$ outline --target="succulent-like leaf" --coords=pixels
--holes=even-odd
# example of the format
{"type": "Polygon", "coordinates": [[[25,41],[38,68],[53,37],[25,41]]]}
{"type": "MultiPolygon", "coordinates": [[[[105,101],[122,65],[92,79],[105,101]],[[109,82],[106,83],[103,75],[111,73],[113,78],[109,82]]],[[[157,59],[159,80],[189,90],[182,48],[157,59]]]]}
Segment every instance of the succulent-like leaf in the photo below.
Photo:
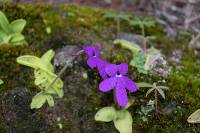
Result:
{"type": "Polygon", "coordinates": [[[137,86],[140,88],[152,88],[153,86],[154,85],[144,82],[139,82],[141,83],[137,83],[137,86]]]}
{"type": "Polygon", "coordinates": [[[41,106],[45,103],[46,99],[46,96],[41,93],[39,93],[35,95],[32,99],[31,105],[31,109],[35,109],[33,108],[37,109],[41,107],[43,107],[41,106]]]}
{"type": "Polygon", "coordinates": [[[10,43],[16,45],[21,45],[26,43],[24,43],[23,42],[25,39],[23,35],[19,33],[16,33],[11,35],[12,36],[10,40],[10,43]],[[22,42],[22,43],[20,43],[18,42],[22,42]]]}
{"type": "Polygon", "coordinates": [[[39,68],[38,67],[38,64],[40,64],[40,58],[36,57],[37,56],[27,55],[23,55],[25,56],[21,56],[17,58],[17,63],[27,66],[31,67],[35,69],[39,68]]]}
{"type": "Polygon", "coordinates": [[[2,29],[5,33],[9,33],[10,29],[9,31],[9,22],[7,18],[3,12],[1,10],[0,13],[0,29],[2,29]]]}
{"type": "Polygon", "coordinates": [[[26,24],[26,21],[23,19],[16,19],[18,20],[14,20],[14,21],[9,24],[11,25],[9,25],[11,30],[12,30],[13,33],[21,33],[23,30],[26,24]]]}
{"type": "Polygon", "coordinates": [[[52,107],[54,106],[54,100],[52,96],[50,95],[45,95],[46,97],[47,102],[51,108],[52,107]]]}
{"type": "Polygon", "coordinates": [[[9,36],[4,36],[2,39],[4,44],[8,44],[10,41],[12,37],[11,35],[7,35],[9,36]]]}
{"type": "Polygon", "coordinates": [[[0,79],[0,85],[4,83],[3,80],[0,79]]]}
{"type": "MultiPolygon", "coordinates": [[[[52,103],[54,102],[53,99],[50,94],[55,94],[62,98],[64,94],[63,89],[62,90],[64,83],[63,85],[63,81],[59,78],[57,78],[57,76],[54,72],[53,66],[50,62],[54,55],[54,51],[50,50],[47,52],[40,58],[34,56],[28,55],[22,56],[17,58],[17,62],[20,64],[28,66],[34,68],[35,83],[42,92],[46,95],[50,95],[46,97],[46,99],[49,105],[51,106],[55,105],[52,103]],[[56,79],[57,79],[55,82],[53,81],[56,79]]],[[[36,108],[40,108],[44,103],[45,102],[40,95],[36,95],[33,99],[32,102],[31,107],[36,108]],[[41,103],[37,101],[37,98],[41,99],[41,103]]]]}
{"type": "Polygon", "coordinates": [[[116,44],[120,44],[123,48],[127,48],[128,49],[132,52],[135,53],[143,50],[140,48],[140,46],[133,42],[128,41],[121,39],[117,39],[113,42],[116,44]]]}
{"type": "Polygon", "coordinates": [[[152,65],[154,64],[156,60],[162,57],[162,56],[159,50],[158,50],[154,48],[150,48],[147,52],[146,60],[144,66],[145,69],[148,70],[152,69],[152,65]]]}
{"type": "Polygon", "coordinates": [[[116,115],[116,110],[112,107],[105,107],[101,109],[96,113],[95,118],[96,121],[109,122],[115,119],[116,115]]]}
{"type": "Polygon", "coordinates": [[[151,92],[155,90],[155,88],[152,88],[148,90],[146,94],[147,97],[151,92]]]}
{"type": "Polygon", "coordinates": [[[132,133],[132,117],[130,113],[126,110],[119,110],[121,111],[117,111],[117,118],[113,120],[115,126],[117,130],[121,133],[132,133]]]}
{"type": "Polygon", "coordinates": [[[200,109],[197,110],[188,117],[187,122],[190,123],[200,123],[200,109]]]}

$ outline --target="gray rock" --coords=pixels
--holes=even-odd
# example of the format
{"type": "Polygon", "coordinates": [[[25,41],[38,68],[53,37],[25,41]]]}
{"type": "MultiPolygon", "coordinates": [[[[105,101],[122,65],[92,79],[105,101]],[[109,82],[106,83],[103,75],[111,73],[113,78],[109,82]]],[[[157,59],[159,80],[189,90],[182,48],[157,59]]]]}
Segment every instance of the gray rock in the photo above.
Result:
{"type": "Polygon", "coordinates": [[[143,37],[140,35],[135,34],[131,33],[119,33],[117,37],[117,39],[122,39],[132,42],[134,42],[140,46],[143,47],[143,37]]]}
{"type": "MultiPolygon", "coordinates": [[[[66,63],[67,62],[72,59],[74,54],[76,54],[79,50],[80,52],[81,48],[77,46],[73,45],[68,45],[62,48],[57,51],[54,59],[54,66],[59,67],[63,67],[66,63]]],[[[72,67],[72,62],[71,64],[70,63],[68,67],[72,67]]]]}
{"type": "Polygon", "coordinates": [[[176,109],[177,103],[174,101],[173,101],[169,103],[166,107],[161,110],[161,113],[165,114],[169,114],[170,113],[174,110],[176,109]]]}

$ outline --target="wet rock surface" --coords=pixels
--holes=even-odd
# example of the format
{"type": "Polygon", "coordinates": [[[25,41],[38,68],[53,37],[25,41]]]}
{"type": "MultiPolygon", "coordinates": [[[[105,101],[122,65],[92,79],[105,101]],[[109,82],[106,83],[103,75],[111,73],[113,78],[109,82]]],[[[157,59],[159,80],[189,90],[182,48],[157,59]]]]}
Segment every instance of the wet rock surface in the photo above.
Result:
{"type": "MultiPolygon", "coordinates": [[[[66,46],[65,46],[62,48],[58,50],[57,50],[56,54],[54,58],[54,66],[59,67],[63,67],[66,63],[67,62],[72,59],[75,54],[79,51],[81,50],[81,48],[77,46],[73,45],[68,45],[66,46]]],[[[73,62],[71,62],[68,67],[71,68],[73,66],[73,62]]],[[[79,60],[80,62],[80,58],[78,58],[74,63],[76,64],[79,60]]]]}
{"type": "Polygon", "coordinates": [[[6,125],[4,125],[7,130],[7,132],[16,133],[30,133],[30,131],[35,132],[40,132],[44,131],[45,122],[40,117],[40,116],[35,114],[35,111],[30,109],[31,96],[27,88],[23,87],[18,87],[14,89],[12,89],[3,95],[2,94],[0,99],[1,101],[1,115],[0,117],[1,121],[6,125]]]}

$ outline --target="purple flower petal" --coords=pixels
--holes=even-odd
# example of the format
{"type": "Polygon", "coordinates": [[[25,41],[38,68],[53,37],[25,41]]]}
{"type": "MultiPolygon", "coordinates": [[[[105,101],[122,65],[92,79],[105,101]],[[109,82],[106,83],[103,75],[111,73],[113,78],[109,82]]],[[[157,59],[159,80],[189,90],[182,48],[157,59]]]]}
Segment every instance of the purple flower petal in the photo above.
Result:
{"type": "Polygon", "coordinates": [[[98,60],[96,59],[98,58],[90,57],[89,57],[87,61],[88,66],[93,69],[93,68],[97,67],[98,60]]]}
{"type": "Polygon", "coordinates": [[[97,57],[101,56],[100,55],[100,50],[98,46],[94,46],[92,47],[94,52],[97,57]]]}
{"type": "Polygon", "coordinates": [[[108,78],[108,77],[105,71],[105,68],[108,63],[105,61],[101,59],[99,59],[97,68],[98,68],[99,73],[102,78],[104,79],[108,78]]]}
{"type": "Polygon", "coordinates": [[[114,76],[113,78],[109,78],[102,81],[99,85],[99,90],[103,92],[107,92],[111,90],[115,87],[116,83],[116,80],[114,76]]]}
{"type": "Polygon", "coordinates": [[[108,75],[112,77],[116,75],[118,70],[117,65],[113,64],[110,64],[106,65],[106,66],[105,70],[108,75]]]}
{"type": "Polygon", "coordinates": [[[130,92],[136,92],[137,91],[137,87],[136,83],[127,77],[124,76],[122,77],[126,87],[130,92]]]}
{"type": "Polygon", "coordinates": [[[89,57],[92,56],[93,52],[93,48],[90,46],[84,46],[82,47],[84,51],[89,57]]]}
{"type": "Polygon", "coordinates": [[[126,74],[128,71],[128,65],[125,63],[120,63],[122,64],[118,65],[118,70],[122,75],[126,75],[126,74]]]}
{"type": "Polygon", "coordinates": [[[126,90],[124,86],[122,85],[124,84],[119,81],[117,81],[117,83],[115,91],[115,98],[119,106],[122,107],[126,106],[126,105],[128,102],[128,98],[126,90]]]}
{"type": "Polygon", "coordinates": [[[86,54],[90,57],[94,56],[99,57],[100,55],[100,51],[98,46],[83,46],[83,49],[86,54]]]}

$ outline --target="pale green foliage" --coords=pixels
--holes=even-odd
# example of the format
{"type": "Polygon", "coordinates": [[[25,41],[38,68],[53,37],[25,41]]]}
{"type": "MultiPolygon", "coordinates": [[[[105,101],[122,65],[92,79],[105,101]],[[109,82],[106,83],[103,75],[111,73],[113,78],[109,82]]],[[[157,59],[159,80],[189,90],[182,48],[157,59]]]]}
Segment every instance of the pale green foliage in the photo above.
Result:
{"type": "Polygon", "coordinates": [[[121,39],[117,39],[113,42],[116,44],[120,44],[122,47],[123,48],[129,49],[132,53],[136,53],[137,52],[142,51],[141,47],[137,44],[136,43],[121,39]]]}
{"type": "Polygon", "coordinates": [[[166,86],[157,86],[155,82],[153,85],[152,85],[148,83],[140,83],[138,84],[140,87],[151,88],[147,91],[146,96],[153,92],[154,92],[154,96],[155,98],[154,103],[155,101],[155,108],[157,113],[158,111],[158,103],[157,105],[158,101],[158,94],[156,93],[159,93],[162,97],[163,98],[165,99],[165,94],[163,90],[168,90],[168,87],[166,86]]]}
{"type": "Polygon", "coordinates": [[[194,123],[192,124],[196,123],[200,123],[200,109],[197,110],[188,117],[187,122],[190,123],[194,123]]]}
{"type": "Polygon", "coordinates": [[[147,71],[144,66],[145,62],[145,57],[143,53],[141,52],[135,52],[137,53],[133,54],[133,57],[131,61],[130,60],[130,65],[137,68],[138,72],[140,73],[147,74],[147,71]]]}
{"type": "Polygon", "coordinates": [[[150,100],[149,101],[146,106],[143,106],[143,104],[138,112],[139,115],[140,113],[141,119],[145,122],[147,122],[149,117],[152,116],[150,114],[154,109],[155,111],[154,102],[155,101],[150,100]]]}
{"type": "Polygon", "coordinates": [[[113,121],[116,129],[121,133],[132,133],[132,117],[130,113],[126,110],[125,109],[117,110],[113,107],[105,107],[101,109],[96,113],[95,118],[96,121],[109,122],[113,121]]]}
{"type": "Polygon", "coordinates": [[[129,21],[129,20],[131,16],[131,15],[121,12],[118,13],[114,12],[106,12],[103,17],[106,18],[108,18],[113,19],[117,21],[118,20],[124,20],[129,21]]]}
{"type": "Polygon", "coordinates": [[[26,24],[26,21],[23,19],[19,19],[15,20],[10,23],[9,22],[7,18],[4,13],[0,11],[0,45],[3,44],[21,45],[27,44],[27,42],[25,40],[24,35],[23,37],[22,32],[26,24]]]}
{"type": "Polygon", "coordinates": [[[159,93],[162,97],[163,98],[165,99],[165,94],[163,90],[168,90],[168,87],[166,86],[157,86],[155,82],[152,87],[152,88],[147,91],[146,96],[150,94],[150,93],[155,91],[159,92],[159,93]]]}
{"type": "Polygon", "coordinates": [[[41,58],[35,57],[37,56],[25,55],[17,58],[17,62],[20,64],[34,68],[35,84],[36,85],[37,85],[41,92],[40,92],[32,98],[31,108],[40,108],[47,100],[47,102],[49,105],[50,106],[54,106],[54,101],[52,96],[51,95],[51,94],[55,94],[62,98],[64,94],[62,87],[63,89],[63,83],[61,79],[59,78],[58,78],[53,85],[52,83],[57,77],[58,76],[54,74],[54,69],[52,63],[51,65],[51,60],[55,54],[54,51],[50,50],[49,49],[41,58]]]}
{"type": "Polygon", "coordinates": [[[147,72],[153,68],[152,66],[156,60],[160,58],[162,56],[159,50],[156,49],[152,47],[145,52],[143,50],[140,46],[133,42],[131,42],[124,40],[118,39],[113,42],[116,44],[120,44],[122,47],[127,49],[131,51],[133,55],[133,57],[131,61],[130,60],[130,65],[137,68],[137,70],[141,73],[147,74],[147,72]]]}
{"type": "Polygon", "coordinates": [[[51,28],[49,25],[47,28],[46,26],[46,30],[47,34],[51,34],[52,33],[51,28]]]}
{"type": "Polygon", "coordinates": [[[148,17],[140,17],[136,16],[135,18],[134,16],[134,19],[129,20],[129,24],[133,26],[139,26],[141,28],[142,34],[141,32],[142,36],[145,36],[145,27],[149,27],[147,28],[155,26],[155,21],[152,19],[148,17]]]}
{"type": "Polygon", "coordinates": [[[4,83],[3,80],[0,79],[0,85],[4,83]]]}
{"type": "Polygon", "coordinates": [[[59,129],[63,129],[63,124],[61,122],[61,118],[59,116],[57,119],[57,127],[58,125],[59,129]]]}

